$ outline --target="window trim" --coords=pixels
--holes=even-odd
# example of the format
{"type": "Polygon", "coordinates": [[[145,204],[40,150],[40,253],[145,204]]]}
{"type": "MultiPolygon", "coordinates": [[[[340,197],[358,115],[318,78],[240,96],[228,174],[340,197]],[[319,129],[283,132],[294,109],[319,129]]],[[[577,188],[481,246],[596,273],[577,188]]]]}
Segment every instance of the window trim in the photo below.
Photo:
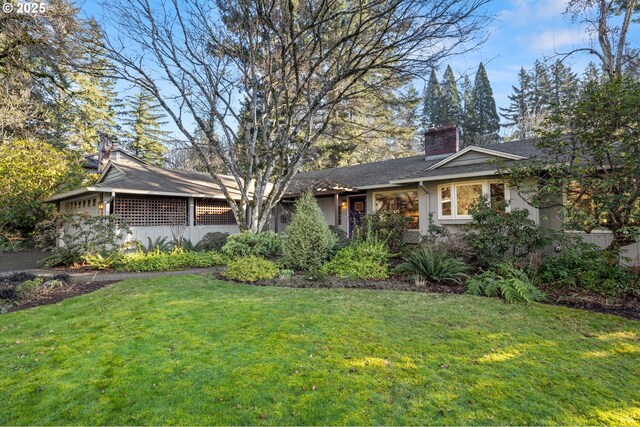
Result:
{"type": "MultiPolygon", "coordinates": [[[[450,182],[437,185],[438,218],[446,220],[469,220],[474,218],[470,215],[457,215],[457,186],[482,184],[482,195],[490,199],[490,185],[493,184],[499,183],[504,185],[505,201],[510,203],[510,192],[506,182],[499,180],[479,180],[474,181],[470,181],[450,182]],[[450,186],[451,209],[452,215],[443,215],[442,210],[442,189],[450,186]]],[[[505,211],[510,212],[510,205],[508,204],[505,211]]]]}

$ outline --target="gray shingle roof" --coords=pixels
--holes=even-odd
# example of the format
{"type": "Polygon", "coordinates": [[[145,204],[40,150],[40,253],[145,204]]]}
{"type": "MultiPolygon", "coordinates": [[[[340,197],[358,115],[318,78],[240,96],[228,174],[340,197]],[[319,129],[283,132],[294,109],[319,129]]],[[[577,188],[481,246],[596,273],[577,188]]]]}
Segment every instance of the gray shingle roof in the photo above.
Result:
{"type": "MultiPolygon", "coordinates": [[[[95,188],[113,188],[144,192],[155,192],[180,193],[202,195],[221,195],[222,193],[218,185],[214,183],[209,174],[200,172],[164,168],[138,163],[129,162],[125,163],[114,163],[108,173],[114,173],[111,179],[107,176],[102,182],[95,184],[95,188]],[[114,169],[122,172],[122,174],[115,173],[114,169]]],[[[226,185],[236,188],[235,181],[229,177],[221,176],[226,185]]]]}
{"type": "MultiPolygon", "coordinates": [[[[315,186],[319,183],[326,185],[334,183],[344,187],[359,189],[376,186],[390,185],[390,181],[414,178],[444,176],[459,173],[482,172],[493,173],[497,167],[491,163],[480,163],[462,166],[455,166],[427,171],[429,167],[443,160],[443,156],[433,160],[425,160],[424,154],[410,157],[357,165],[337,168],[333,168],[299,173],[295,176],[288,190],[289,194],[295,194],[315,186]]],[[[535,139],[517,141],[492,144],[482,147],[484,148],[529,158],[541,155],[535,146],[535,139]]]]}

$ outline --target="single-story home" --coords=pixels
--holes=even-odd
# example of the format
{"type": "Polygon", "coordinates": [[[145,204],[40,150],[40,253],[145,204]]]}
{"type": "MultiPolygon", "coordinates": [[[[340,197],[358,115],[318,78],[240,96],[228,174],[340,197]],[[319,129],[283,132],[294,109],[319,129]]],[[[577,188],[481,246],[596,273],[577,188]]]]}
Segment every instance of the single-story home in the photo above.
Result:
{"type": "MultiPolygon", "coordinates": [[[[273,212],[269,228],[277,232],[284,232],[290,220],[294,201],[303,191],[313,191],[329,225],[340,228],[350,235],[361,216],[383,208],[399,211],[412,220],[406,238],[407,242],[418,242],[427,231],[430,219],[436,225],[442,225],[454,230],[470,220],[469,208],[483,194],[490,202],[509,201],[509,209],[526,208],[532,220],[540,226],[558,230],[561,226],[557,208],[537,209],[508,187],[497,171],[496,158],[507,164],[541,156],[532,139],[461,148],[458,130],[454,125],[431,129],[425,134],[424,154],[372,163],[298,173],[294,178],[281,202],[273,212]]],[[[98,163],[105,165],[94,185],[51,197],[47,201],[56,203],[59,210],[65,212],[83,212],[94,215],[115,214],[128,222],[133,230],[130,238],[144,242],[147,238],[174,237],[171,232],[180,224],[185,238],[196,244],[207,232],[218,231],[234,233],[239,230],[232,213],[220,189],[206,173],[156,167],[146,163],[113,144],[105,154],[103,147],[98,163]]],[[[604,248],[611,242],[611,234],[605,230],[579,234],[586,241],[604,248]]],[[[624,249],[634,265],[640,264],[640,249],[637,243],[624,249]]],[[[232,189],[234,185],[232,178],[223,176],[232,189]]]]}

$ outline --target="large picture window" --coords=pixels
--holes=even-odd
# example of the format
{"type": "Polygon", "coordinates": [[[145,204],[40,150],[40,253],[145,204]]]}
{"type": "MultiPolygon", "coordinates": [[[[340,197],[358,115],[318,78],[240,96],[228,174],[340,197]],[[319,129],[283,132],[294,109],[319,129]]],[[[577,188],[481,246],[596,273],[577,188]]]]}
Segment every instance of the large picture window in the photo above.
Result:
{"type": "Polygon", "coordinates": [[[419,229],[419,223],[418,192],[413,190],[406,191],[399,191],[375,193],[375,210],[385,210],[396,211],[411,219],[411,222],[408,227],[410,229],[419,229]]]}
{"type": "Polygon", "coordinates": [[[447,184],[438,186],[439,217],[443,219],[471,219],[470,211],[474,204],[483,196],[487,199],[492,207],[496,207],[501,206],[501,203],[506,201],[506,194],[505,183],[497,182],[481,181],[483,182],[455,183],[447,184]]]}

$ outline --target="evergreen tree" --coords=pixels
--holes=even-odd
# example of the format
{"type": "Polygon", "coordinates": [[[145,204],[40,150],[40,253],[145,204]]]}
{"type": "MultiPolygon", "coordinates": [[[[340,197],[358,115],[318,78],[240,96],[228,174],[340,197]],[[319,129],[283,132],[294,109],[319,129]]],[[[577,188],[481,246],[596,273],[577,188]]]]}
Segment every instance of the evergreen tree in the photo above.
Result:
{"type": "Polygon", "coordinates": [[[578,82],[577,75],[573,73],[570,67],[564,65],[562,61],[556,60],[550,67],[550,94],[549,101],[552,108],[555,109],[572,104],[577,99],[578,91],[578,82]]]}
{"type": "Polygon", "coordinates": [[[437,126],[440,116],[440,88],[436,74],[434,69],[432,69],[428,83],[424,91],[423,100],[422,123],[423,127],[425,130],[432,126],[437,126]]]}
{"type": "Polygon", "coordinates": [[[152,95],[142,89],[136,95],[128,97],[128,108],[125,112],[126,116],[123,122],[127,127],[126,138],[126,147],[130,152],[143,160],[155,165],[162,165],[164,162],[164,156],[167,150],[164,144],[167,141],[169,133],[161,128],[167,122],[164,121],[165,115],[160,112],[160,108],[152,95]]]}
{"type": "Polygon", "coordinates": [[[591,83],[596,83],[602,81],[602,70],[594,62],[590,61],[587,65],[582,78],[582,85],[585,86],[591,83]]]}
{"type": "Polygon", "coordinates": [[[499,137],[498,133],[500,126],[500,122],[492,89],[483,63],[480,64],[476,74],[473,88],[471,92],[466,126],[468,134],[465,137],[465,143],[482,146],[498,141],[499,137]]]}
{"type": "Polygon", "coordinates": [[[467,141],[471,132],[469,128],[471,127],[471,123],[470,119],[471,113],[471,97],[473,86],[468,75],[465,75],[462,85],[462,108],[461,125],[460,125],[462,133],[462,146],[470,145],[472,143],[467,144],[467,141]]]}
{"type": "Polygon", "coordinates": [[[534,66],[532,73],[532,89],[530,103],[530,113],[534,116],[538,116],[549,110],[551,95],[551,87],[550,80],[547,69],[542,61],[536,60],[534,66]]]}
{"type": "Polygon", "coordinates": [[[439,116],[436,125],[444,125],[453,124],[460,125],[462,112],[461,99],[457,84],[452,68],[447,66],[440,89],[439,106],[438,110],[439,116]]]}
{"type": "Polygon", "coordinates": [[[512,85],[513,94],[509,96],[510,103],[507,108],[500,108],[502,117],[507,121],[502,126],[515,129],[513,136],[517,139],[523,139],[529,137],[532,130],[529,126],[528,120],[530,109],[531,83],[531,77],[527,71],[522,67],[518,75],[518,87],[512,85]]]}

